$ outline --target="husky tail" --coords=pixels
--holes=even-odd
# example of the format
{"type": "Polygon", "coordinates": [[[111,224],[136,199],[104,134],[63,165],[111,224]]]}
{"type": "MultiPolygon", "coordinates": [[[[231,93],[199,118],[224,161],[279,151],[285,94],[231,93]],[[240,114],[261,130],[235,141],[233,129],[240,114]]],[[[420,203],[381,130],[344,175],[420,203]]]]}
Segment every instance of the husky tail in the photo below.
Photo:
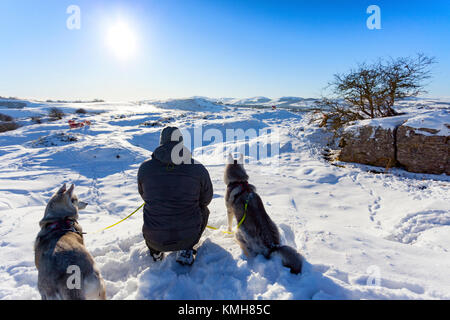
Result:
{"type": "Polygon", "coordinates": [[[284,266],[290,268],[290,272],[294,274],[298,274],[301,273],[302,269],[302,256],[295,250],[291,247],[287,246],[277,246],[272,250],[272,254],[277,254],[281,257],[283,265],[284,266]]]}

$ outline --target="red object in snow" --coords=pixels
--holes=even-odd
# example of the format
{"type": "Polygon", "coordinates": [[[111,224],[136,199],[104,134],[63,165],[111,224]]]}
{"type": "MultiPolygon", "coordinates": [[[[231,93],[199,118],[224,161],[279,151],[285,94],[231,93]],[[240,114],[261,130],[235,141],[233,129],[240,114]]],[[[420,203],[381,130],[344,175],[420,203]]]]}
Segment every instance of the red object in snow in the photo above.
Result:
{"type": "Polygon", "coordinates": [[[275,110],[278,108],[276,106],[272,106],[272,109],[275,110]]]}
{"type": "Polygon", "coordinates": [[[81,128],[85,126],[90,126],[91,124],[92,123],[88,120],[87,120],[83,122],[77,122],[74,120],[69,120],[68,123],[70,128],[73,129],[77,128],[81,128]]]}

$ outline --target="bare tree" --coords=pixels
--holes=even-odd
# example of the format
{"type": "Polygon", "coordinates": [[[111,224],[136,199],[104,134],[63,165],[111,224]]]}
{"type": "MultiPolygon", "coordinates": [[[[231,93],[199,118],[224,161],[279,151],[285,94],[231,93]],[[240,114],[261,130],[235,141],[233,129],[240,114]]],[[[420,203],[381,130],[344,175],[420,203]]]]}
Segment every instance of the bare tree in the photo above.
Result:
{"type": "Polygon", "coordinates": [[[329,111],[322,113],[325,120],[321,125],[326,125],[328,120],[332,120],[332,125],[337,127],[350,121],[372,118],[393,116],[398,114],[394,108],[396,102],[405,98],[414,97],[427,92],[423,89],[427,85],[426,81],[431,78],[431,66],[435,63],[435,58],[431,58],[419,53],[415,58],[407,57],[387,60],[379,59],[376,63],[369,65],[365,63],[359,64],[356,69],[351,69],[347,74],[334,74],[334,79],[327,88],[331,88],[332,96],[323,98],[315,104],[329,111]]]}
{"type": "Polygon", "coordinates": [[[379,112],[384,116],[389,116],[397,114],[393,108],[396,101],[410,97],[414,97],[427,92],[424,88],[428,84],[427,82],[431,77],[431,66],[437,62],[434,57],[428,57],[422,54],[418,54],[416,58],[403,58],[391,59],[385,64],[380,63],[379,66],[381,72],[382,82],[384,89],[381,93],[382,100],[380,101],[381,109],[379,112]],[[382,114],[384,110],[387,114],[382,114]]]}
{"type": "Polygon", "coordinates": [[[65,113],[60,109],[56,107],[49,108],[48,115],[51,121],[61,120],[65,115],[65,113]]]}

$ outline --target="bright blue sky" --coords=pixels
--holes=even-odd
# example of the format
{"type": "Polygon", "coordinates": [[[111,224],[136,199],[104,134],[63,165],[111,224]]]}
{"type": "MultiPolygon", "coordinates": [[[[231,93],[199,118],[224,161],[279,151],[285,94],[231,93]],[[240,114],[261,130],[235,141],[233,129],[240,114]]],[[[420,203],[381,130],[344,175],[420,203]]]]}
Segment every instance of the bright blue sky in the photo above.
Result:
{"type": "Polygon", "coordinates": [[[450,97],[450,0],[416,1],[345,0],[323,1],[167,0],[126,1],[112,0],[0,0],[0,95],[45,99],[83,99],[102,98],[110,100],[131,100],[148,98],[200,96],[216,97],[285,96],[318,97],[334,73],[346,71],[358,62],[372,61],[378,57],[412,56],[419,52],[436,57],[439,62],[434,68],[434,78],[429,88],[429,97],[450,97]],[[119,17],[136,33],[138,41],[137,53],[129,60],[119,60],[105,42],[107,31],[119,17]],[[376,3],[381,9],[382,30],[370,30],[366,27],[367,7],[376,3]],[[81,30],[66,29],[67,7],[73,4],[81,8],[81,30]]]}

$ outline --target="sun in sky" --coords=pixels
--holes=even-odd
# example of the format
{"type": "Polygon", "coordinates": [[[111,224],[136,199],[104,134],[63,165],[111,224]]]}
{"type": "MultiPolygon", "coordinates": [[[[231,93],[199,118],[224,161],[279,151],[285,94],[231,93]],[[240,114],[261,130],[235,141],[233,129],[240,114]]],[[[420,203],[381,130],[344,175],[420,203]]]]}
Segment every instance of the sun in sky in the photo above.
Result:
{"type": "Polygon", "coordinates": [[[117,58],[121,60],[128,60],[135,56],[137,52],[138,41],[136,32],[130,24],[123,20],[119,20],[111,24],[107,29],[106,42],[108,47],[113,55],[117,58]]]}

